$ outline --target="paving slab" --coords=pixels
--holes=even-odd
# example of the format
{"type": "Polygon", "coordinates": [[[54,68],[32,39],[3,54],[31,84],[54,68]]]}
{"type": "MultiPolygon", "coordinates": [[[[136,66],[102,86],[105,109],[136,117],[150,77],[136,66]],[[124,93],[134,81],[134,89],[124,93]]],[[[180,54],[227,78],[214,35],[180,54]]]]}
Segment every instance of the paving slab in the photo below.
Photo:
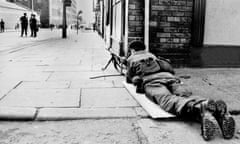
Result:
{"type": "Polygon", "coordinates": [[[11,80],[3,78],[0,78],[0,82],[1,80],[0,85],[0,99],[1,99],[13,89],[19,84],[22,82],[18,80],[11,80]]]}
{"type": "Polygon", "coordinates": [[[69,81],[24,81],[16,88],[19,89],[66,89],[70,87],[71,82],[69,81]]]}
{"type": "Polygon", "coordinates": [[[36,120],[67,120],[86,119],[101,119],[105,118],[109,119],[116,118],[133,118],[137,116],[137,115],[134,109],[132,108],[89,108],[91,109],[83,108],[44,108],[40,109],[38,114],[36,120]]]}
{"type": "Polygon", "coordinates": [[[74,65],[72,66],[76,65],[79,65],[81,62],[80,57],[74,57],[74,55],[70,54],[72,57],[59,58],[52,62],[51,65],[57,66],[64,65],[71,65],[69,66],[74,65]]]}
{"type": "Polygon", "coordinates": [[[138,123],[143,132],[147,138],[149,142],[149,144],[157,144],[161,143],[168,144],[207,144],[207,143],[214,144],[235,144],[240,143],[240,139],[236,138],[236,137],[230,140],[226,140],[222,138],[222,137],[219,130],[216,138],[208,142],[204,141],[200,133],[200,124],[196,123],[179,121],[155,121],[148,119],[142,119],[138,121],[138,123]]]}
{"type": "Polygon", "coordinates": [[[80,89],[68,89],[64,90],[60,89],[16,89],[12,91],[5,97],[0,102],[0,106],[4,106],[23,107],[79,107],[80,95],[80,89]]]}
{"type": "Polygon", "coordinates": [[[86,66],[88,67],[84,66],[85,67],[81,66],[67,65],[66,66],[62,65],[63,66],[49,66],[43,71],[47,71],[62,72],[77,72],[81,71],[79,72],[86,71],[91,71],[91,66],[86,66]]]}
{"type": "Polygon", "coordinates": [[[81,103],[81,107],[86,108],[108,107],[134,107],[139,106],[137,103],[124,88],[98,88],[94,89],[82,89],[81,103]]]}
{"type": "Polygon", "coordinates": [[[34,73],[32,72],[37,73],[42,72],[45,68],[45,67],[40,65],[36,66],[31,66],[33,67],[29,66],[24,66],[14,65],[10,65],[12,66],[8,66],[5,70],[4,68],[4,71],[8,71],[8,69],[13,69],[14,68],[18,70],[18,72],[22,73],[23,72],[28,73],[26,72],[31,73],[29,72],[34,73]]]}
{"type": "Polygon", "coordinates": [[[141,107],[138,107],[134,108],[137,114],[137,116],[144,118],[150,117],[150,115],[141,107]]]}
{"type": "Polygon", "coordinates": [[[11,63],[15,65],[28,66],[34,66],[44,64],[42,61],[18,61],[12,60],[12,62],[11,63]]]}
{"type": "Polygon", "coordinates": [[[76,81],[72,81],[71,84],[70,88],[113,88],[114,86],[113,81],[101,80],[95,79],[91,79],[93,80],[88,80],[76,81]]]}
{"type": "Polygon", "coordinates": [[[33,120],[35,116],[36,112],[36,109],[34,108],[29,108],[13,107],[0,107],[0,120],[33,120]]]}
{"type": "Polygon", "coordinates": [[[2,76],[6,79],[8,79],[10,81],[18,80],[25,81],[43,81],[47,80],[47,79],[51,74],[51,72],[37,72],[21,71],[17,71],[16,69],[11,71],[5,72],[4,72],[2,76]]]}
{"type": "MultiPolygon", "coordinates": [[[[123,88],[124,87],[123,82],[123,80],[124,82],[126,78],[123,76],[112,76],[110,77],[105,77],[105,80],[112,80],[114,84],[115,87],[123,88]]],[[[114,72],[108,72],[111,73],[119,74],[120,73],[114,72]]]]}
{"type": "MultiPolygon", "coordinates": [[[[86,80],[90,80],[90,77],[102,75],[104,75],[104,72],[91,72],[87,71],[89,72],[54,72],[50,77],[48,80],[49,81],[61,81],[59,80],[66,81],[77,81],[86,80]]],[[[102,80],[105,78],[101,78],[98,80],[102,80]]]]}

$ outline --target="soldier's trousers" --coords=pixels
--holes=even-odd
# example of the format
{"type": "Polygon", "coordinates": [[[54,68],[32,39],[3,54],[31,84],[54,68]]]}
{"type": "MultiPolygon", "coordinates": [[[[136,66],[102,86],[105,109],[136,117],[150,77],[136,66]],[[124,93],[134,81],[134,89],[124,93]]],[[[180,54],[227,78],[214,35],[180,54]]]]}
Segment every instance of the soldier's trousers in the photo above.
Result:
{"type": "Polygon", "coordinates": [[[164,110],[177,116],[182,117],[191,116],[191,107],[188,107],[187,105],[190,101],[192,105],[198,105],[202,102],[206,100],[205,98],[200,98],[202,97],[191,95],[193,96],[186,97],[182,96],[178,96],[174,94],[170,91],[168,87],[158,82],[156,82],[152,81],[144,85],[144,88],[146,96],[152,101],[157,104],[164,110]]]}

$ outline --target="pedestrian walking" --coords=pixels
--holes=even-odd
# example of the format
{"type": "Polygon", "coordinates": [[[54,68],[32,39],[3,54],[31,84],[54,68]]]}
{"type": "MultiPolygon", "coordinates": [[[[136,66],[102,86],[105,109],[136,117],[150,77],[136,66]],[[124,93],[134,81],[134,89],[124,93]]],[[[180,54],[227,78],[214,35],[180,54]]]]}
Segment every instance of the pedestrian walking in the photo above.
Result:
{"type": "Polygon", "coordinates": [[[0,24],[0,32],[4,32],[5,30],[5,21],[4,23],[3,19],[1,19],[0,24]]]}
{"type": "Polygon", "coordinates": [[[21,26],[21,37],[22,37],[24,33],[26,37],[27,36],[28,22],[27,14],[25,12],[24,15],[20,18],[21,26]]]}
{"type": "Polygon", "coordinates": [[[188,90],[181,85],[180,80],[174,75],[175,73],[171,65],[165,60],[156,58],[152,53],[145,51],[145,45],[139,41],[135,41],[128,46],[131,51],[131,55],[127,59],[127,74],[126,79],[128,83],[132,83],[137,86],[136,92],[145,93],[146,97],[150,99],[153,102],[159,105],[162,109],[179,117],[186,119],[195,120],[201,123],[201,130],[202,136],[204,140],[209,140],[214,138],[217,128],[220,127],[224,139],[230,139],[234,136],[235,130],[235,121],[232,116],[228,112],[226,103],[222,100],[217,100],[217,101],[197,96],[193,96],[190,90],[188,90]]]}

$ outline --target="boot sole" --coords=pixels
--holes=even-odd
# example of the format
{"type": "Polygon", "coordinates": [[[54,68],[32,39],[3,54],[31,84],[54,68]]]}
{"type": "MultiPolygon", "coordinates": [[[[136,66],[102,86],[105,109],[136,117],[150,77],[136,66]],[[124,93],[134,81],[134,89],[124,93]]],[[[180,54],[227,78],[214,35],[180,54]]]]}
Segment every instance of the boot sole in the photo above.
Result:
{"type": "Polygon", "coordinates": [[[231,117],[224,117],[222,121],[222,127],[221,125],[222,134],[225,139],[230,139],[234,136],[235,132],[235,122],[233,118],[234,117],[229,116],[231,117]]]}
{"type": "Polygon", "coordinates": [[[207,141],[213,139],[215,137],[217,126],[217,122],[214,117],[210,115],[206,115],[206,117],[205,115],[202,121],[202,125],[201,129],[202,131],[202,135],[204,139],[205,140],[207,141]]]}
{"type": "Polygon", "coordinates": [[[216,118],[220,127],[222,132],[223,138],[227,139],[231,139],[234,136],[235,132],[235,121],[232,116],[228,115],[227,112],[227,106],[225,102],[221,100],[217,101],[216,102],[216,113],[217,117],[216,118]]]}

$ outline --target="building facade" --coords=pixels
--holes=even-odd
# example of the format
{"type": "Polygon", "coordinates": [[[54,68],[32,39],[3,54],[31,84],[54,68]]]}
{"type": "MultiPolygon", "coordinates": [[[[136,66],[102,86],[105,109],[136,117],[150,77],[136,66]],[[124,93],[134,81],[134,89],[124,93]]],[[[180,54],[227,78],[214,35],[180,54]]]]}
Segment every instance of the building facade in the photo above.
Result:
{"type": "Polygon", "coordinates": [[[206,67],[240,67],[240,36],[238,36],[240,29],[237,25],[240,19],[240,12],[238,8],[240,1],[236,0],[215,0],[211,1],[201,0],[99,0],[99,4],[103,5],[101,10],[100,8],[98,14],[102,14],[101,19],[102,27],[98,24],[101,34],[106,41],[110,38],[109,47],[112,47],[115,51],[121,55],[126,55],[128,49],[127,47],[129,43],[134,40],[142,40],[145,44],[148,50],[156,55],[170,59],[176,67],[185,67],[189,66],[206,67]]]}
{"type": "MultiPolygon", "coordinates": [[[[62,25],[63,7],[63,5],[62,0],[50,0],[49,3],[49,24],[53,24],[57,26],[60,25],[62,25]]],[[[66,9],[67,19],[67,25],[76,24],[77,22],[77,5],[76,0],[72,0],[72,4],[71,7],[67,7],[66,9]]]]}
{"type": "MultiPolygon", "coordinates": [[[[62,25],[62,20],[63,4],[62,0],[7,0],[21,5],[23,5],[38,12],[40,15],[41,26],[46,28],[50,26],[50,24],[54,24],[56,26],[62,25]]],[[[76,23],[77,9],[77,5],[76,0],[72,0],[72,4],[71,7],[67,7],[67,23],[68,25],[76,23]]]]}
{"type": "Polygon", "coordinates": [[[30,9],[22,7],[13,3],[8,2],[4,0],[0,0],[0,19],[3,19],[5,23],[5,28],[8,29],[12,29],[17,28],[17,24],[19,27],[20,23],[20,17],[23,16],[23,13],[27,13],[28,16],[32,14],[33,13],[35,13],[37,15],[37,19],[40,17],[37,14],[37,13],[31,11],[30,9]]]}

